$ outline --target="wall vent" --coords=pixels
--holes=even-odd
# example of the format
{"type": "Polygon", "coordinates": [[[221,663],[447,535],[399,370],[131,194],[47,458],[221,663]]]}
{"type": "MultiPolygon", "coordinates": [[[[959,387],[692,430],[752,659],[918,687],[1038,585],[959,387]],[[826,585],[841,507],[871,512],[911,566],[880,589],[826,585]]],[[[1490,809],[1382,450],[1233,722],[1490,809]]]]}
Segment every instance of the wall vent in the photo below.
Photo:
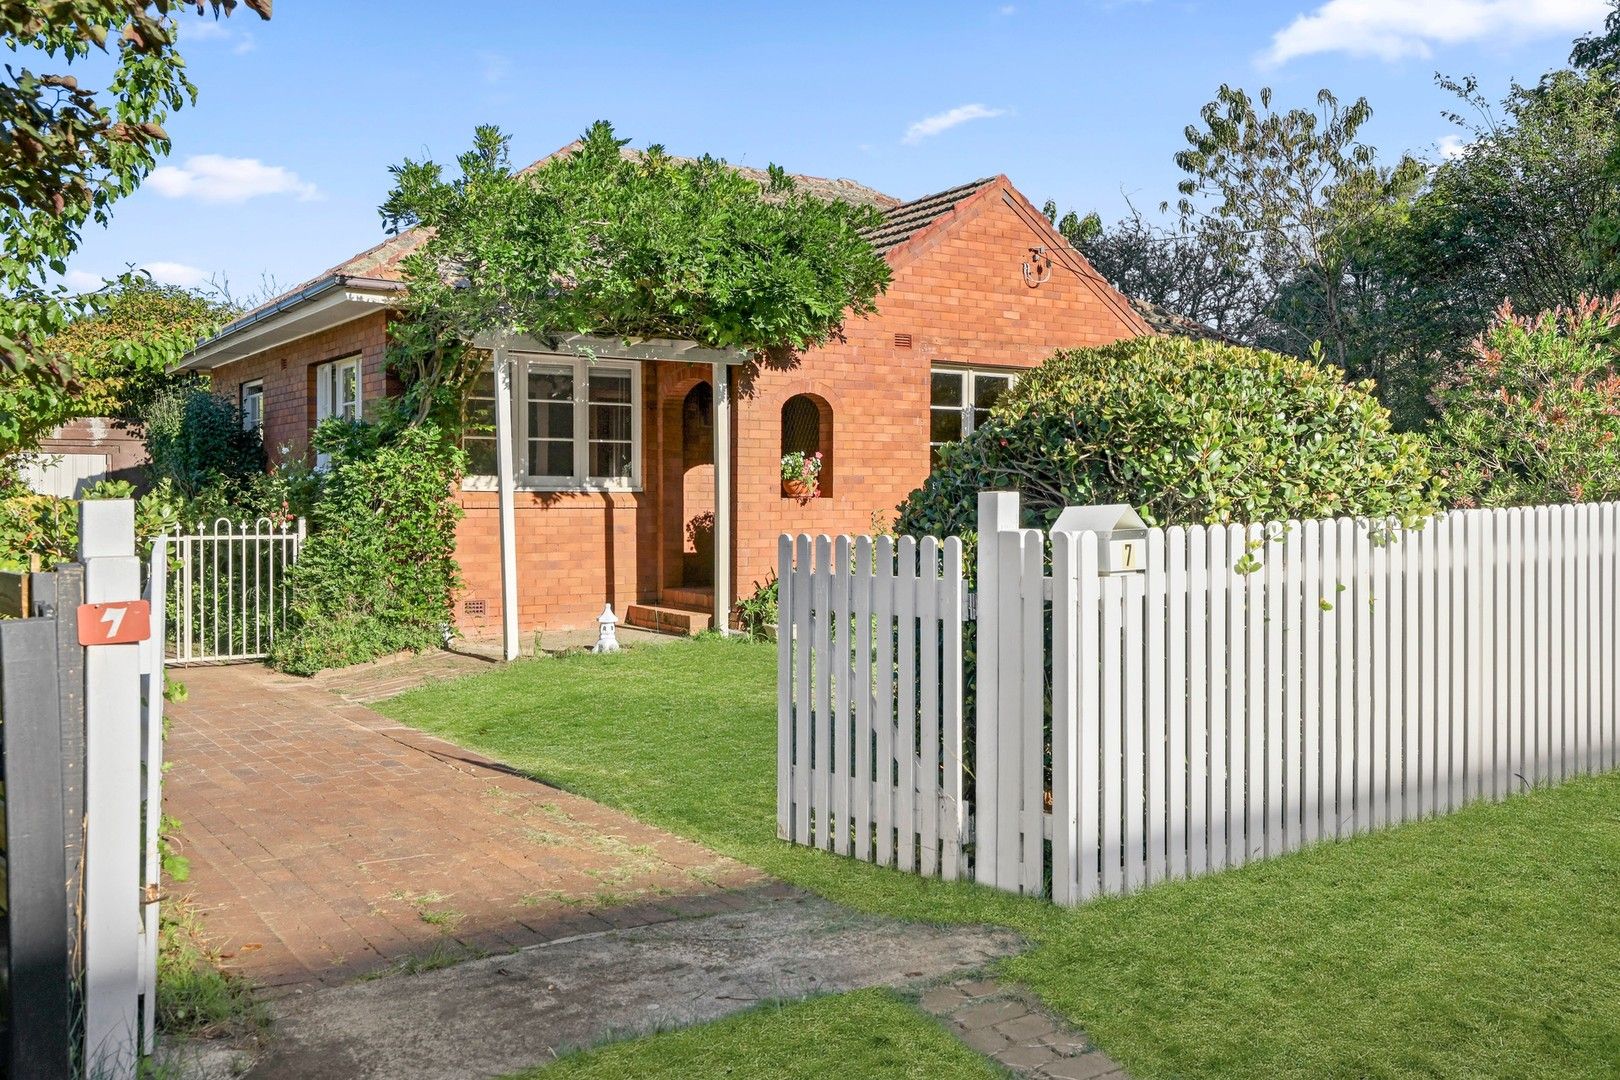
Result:
{"type": "Polygon", "coordinates": [[[483,599],[465,599],[462,604],[463,614],[468,617],[481,618],[487,615],[487,601],[483,599]]]}
{"type": "Polygon", "coordinates": [[[912,348],[913,342],[911,333],[894,333],[894,346],[897,348],[908,349],[912,348]]]}

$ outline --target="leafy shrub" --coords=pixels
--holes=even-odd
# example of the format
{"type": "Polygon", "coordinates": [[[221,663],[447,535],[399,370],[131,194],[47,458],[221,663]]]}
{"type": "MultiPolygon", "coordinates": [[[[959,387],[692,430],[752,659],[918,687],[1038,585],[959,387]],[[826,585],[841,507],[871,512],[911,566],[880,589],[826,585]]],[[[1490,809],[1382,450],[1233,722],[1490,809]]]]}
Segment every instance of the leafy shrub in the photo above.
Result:
{"type": "Polygon", "coordinates": [[[764,637],[765,627],[778,623],[779,582],[773,572],[765,582],[757,585],[751,594],[737,602],[736,609],[741,628],[752,637],[764,637]]]}
{"type": "Polygon", "coordinates": [[[1220,523],[1350,515],[1418,519],[1436,510],[1439,490],[1421,438],[1392,432],[1388,413],[1372,395],[1370,383],[1347,384],[1337,369],[1320,363],[1216,342],[1154,337],[1056,353],[1000,399],[990,418],[966,440],[945,447],[935,472],[899,508],[899,533],[966,536],[975,533],[979,491],[1018,490],[1028,524],[1045,526],[1067,505],[1126,502],[1152,524],[1220,523]]]}
{"type": "Polygon", "coordinates": [[[463,470],[462,454],[433,427],[404,429],[394,442],[366,453],[336,452],[311,515],[311,533],[288,577],[291,594],[289,629],[275,641],[272,663],[297,675],[361,662],[396,651],[438,646],[451,623],[452,595],[460,580],[454,556],[455,527],[461,512],[451,493],[463,470]]]}
{"type": "Polygon", "coordinates": [[[1457,505],[1507,506],[1620,499],[1620,297],[1520,317],[1505,303],[1474,347],[1474,355],[1450,371],[1437,390],[1436,449],[1457,505]]]}
{"type": "Polygon", "coordinates": [[[29,555],[39,555],[44,569],[75,559],[78,536],[78,510],[74,501],[35,493],[19,484],[5,484],[0,493],[0,569],[22,570],[27,568],[29,555]]]}
{"type": "Polygon", "coordinates": [[[265,471],[265,456],[259,432],[245,429],[238,405],[210,391],[206,383],[195,380],[172,384],[158,391],[141,417],[154,480],[169,479],[180,496],[191,501],[209,494],[224,504],[236,504],[243,488],[265,471]]]}

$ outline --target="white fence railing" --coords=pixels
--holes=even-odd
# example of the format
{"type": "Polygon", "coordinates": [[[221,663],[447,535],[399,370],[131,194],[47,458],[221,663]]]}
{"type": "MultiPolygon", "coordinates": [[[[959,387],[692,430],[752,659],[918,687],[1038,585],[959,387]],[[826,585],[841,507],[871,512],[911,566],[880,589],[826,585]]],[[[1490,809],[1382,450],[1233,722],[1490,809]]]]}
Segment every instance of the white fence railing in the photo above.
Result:
{"type": "MultiPolygon", "coordinates": [[[[1065,904],[1274,856],[1314,842],[1441,814],[1464,804],[1616,766],[1620,742],[1620,503],[1454,512],[1412,530],[1348,519],[1249,526],[1149,529],[1136,538],[1139,570],[1110,573],[1106,533],[1064,532],[1047,533],[1017,528],[1017,499],[989,493],[981,499],[974,650],[972,743],[972,835],[963,839],[975,879],[1011,891],[1043,893],[1065,904]]],[[[888,541],[842,538],[834,545],[799,537],[796,564],[785,537],[782,549],[782,686],[783,835],[840,850],[794,816],[842,803],[828,803],[812,778],[804,796],[793,757],[846,729],[838,688],[843,657],[870,658],[874,670],[848,675],[857,702],[868,685],[888,728],[933,730],[931,718],[885,688],[923,675],[888,656],[911,654],[900,640],[916,609],[895,613],[905,589],[883,571],[888,541]],[[854,647],[835,638],[840,626],[854,627],[854,647]],[[814,725],[833,717],[832,736],[814,725]]],[[[963,608],[931,611],[939,641],[959,641],[963,608]]],[[[857,762],[852,790],[884,804],[885,786],[857,762]]],[[[964,782],[946,727],[941,790],[964,782]]],[[[830,774],[848,757],[845,743],[833,743],[830,774]]]]}
{"type": "Polygon", "coordinates": [[[780,539],[778,817],[780,837],[882,865],[952,880],[963,874],[961,847],[964,825],[962,750],[962,633],[964,595],[961,541],[886,537],[790,538],[780,539]]]}
{"type": "Polygon", "coordinates": [[[155,542],[167,571],[170,601],[170,662],[175,663],[261,659],[268,656],[276,634],[285,628],[288,611],[287,571],[296,560],[306,535],[304,519],[279,526],[265,517],[250,523],[219,518],[210,526],[200,523],[196,529],[167,534],[155,542]]]}

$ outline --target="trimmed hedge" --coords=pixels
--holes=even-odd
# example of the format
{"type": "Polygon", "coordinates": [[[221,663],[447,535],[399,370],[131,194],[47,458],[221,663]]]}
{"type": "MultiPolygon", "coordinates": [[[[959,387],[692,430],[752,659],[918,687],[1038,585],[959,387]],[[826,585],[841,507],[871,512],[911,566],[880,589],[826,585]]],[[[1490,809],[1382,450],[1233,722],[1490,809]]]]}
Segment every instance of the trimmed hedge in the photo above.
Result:
{"type": "Polygon", "coordinates": [[[1060,351],[1024,377],[997,404],[990,418],[964,441],[944,447],[937,470],[899,506],[898,532],[920,535],[967,535],[976,532],[977,494],[986,490],[1018,490],[1028,526],[1046,526],[1068,505],[1127,503],[1153,525],[1239,523],[1352,515],[1417,520],[1438,510],[1440,489],[1421,437],[1393,432],[1388,412],[1373,396],[1371,383],[1349,384],[1335,367],[1261,350],[1176,337],[1145,337],[1094,348],[1060,351]]]}

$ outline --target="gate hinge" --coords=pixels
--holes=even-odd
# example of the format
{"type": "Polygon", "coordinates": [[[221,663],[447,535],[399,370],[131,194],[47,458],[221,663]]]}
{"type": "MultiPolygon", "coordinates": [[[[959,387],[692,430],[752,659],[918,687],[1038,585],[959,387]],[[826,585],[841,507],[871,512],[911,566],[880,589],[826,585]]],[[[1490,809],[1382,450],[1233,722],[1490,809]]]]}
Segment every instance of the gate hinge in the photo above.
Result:
{"type": "Polygon", "coordinates": [[[963,617],[965,621],[976,621],[978,616],[978,594],[971,591],[965,591],[963,599],[963,617]]]}

